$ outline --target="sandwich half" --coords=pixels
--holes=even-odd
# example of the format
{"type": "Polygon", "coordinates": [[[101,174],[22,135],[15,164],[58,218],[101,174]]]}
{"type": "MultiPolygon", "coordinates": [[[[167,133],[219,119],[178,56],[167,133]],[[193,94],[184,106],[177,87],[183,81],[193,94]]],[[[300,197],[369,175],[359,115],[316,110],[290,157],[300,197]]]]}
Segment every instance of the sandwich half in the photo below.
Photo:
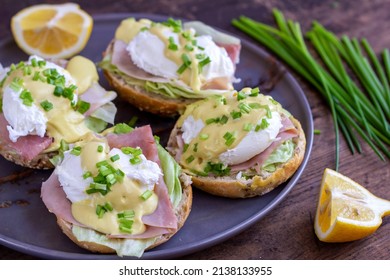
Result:
{"type": "Polygon", "coordinates": [[[239,57],[241,47],[240,40],[234,37],[218,31],[200,22],[189,22],[182,24],[181,20],[175,20],[171,18],[164,22],[153,22],[147,19],[139,19],[130,18],[122,21],[116,31],[115,36],[103,54],[103,60],[99,64],[112,87],[117,91],[120,96],[141,110],[165,116],[172,116],[184,111],[186,105],[210,95],[220,94],[233,89],[232,83],[238,81],[234,76],[239,57]]]}
{"type": "Polygon", "coordinates": [[[184,172],[192,176],[193,186],[215,195],[236,198],[242,198],[262,195],[274,189],[293,175],[303,160],[306,144],[305,136],[299,121],[295,118],[270,96],[260,94],[258,89],[245,88],[240,91],[222,96],[214,96],[189,105],[182,116],[178,120],[169,138],[167,149],[181,165],[184,172]]]}
{"type": "Polygon", "coordinates": [[[81,247],[94,252],[103,253],[116,253],[120,256],[130,256],[141,257],[144,251],[154,247],[168,240],[182,227],[190,212],[192,203],[192,191],[190,177],[183,173],[178,165],[166,150],[160,146],[153,136],[150,126],[144,126],[133,129],[124,124],[118,124],[115,128],[105,132],[104,136],[90,135],[88,140],[75,144],[63,153],[63,157],[48,180],[42,184],[41,197],[48,210],[56,216],[58,224],[64,233],[74,242],[81,247]]]}
{"type": "Polygon", "coordinates": [[[23,61],[5,68],[0,67],[0,154],[17,164],[32,168],[52,168],[57,156],[64,146],[81,140],[92,131],[100,131],[105,129],[108,123],[114,123],[116,108],[111,101],[116,97],[116,93],[112,91],[107,91],[99,85],[97,69],[94,63],[85,57],[77,56],[67,61],[59,60],[54,62],[45,60],[36,56],[31,56],[28,61],[23,61]]]}

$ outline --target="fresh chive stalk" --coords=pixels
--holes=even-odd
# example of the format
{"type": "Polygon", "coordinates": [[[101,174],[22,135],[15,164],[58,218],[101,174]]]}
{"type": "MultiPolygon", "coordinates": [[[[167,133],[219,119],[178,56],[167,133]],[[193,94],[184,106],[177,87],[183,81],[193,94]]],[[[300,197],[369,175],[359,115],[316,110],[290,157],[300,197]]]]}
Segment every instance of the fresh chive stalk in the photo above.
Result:
{"type": "MultiPolygon", "coordinates": [[[[294,70],[303,77],[319,91],[330,108],[332,114],[335,134],[335,169],[338,170],[339,162],[339,130],[342,132],[352,153],[362,151],[360,140],[364,140],[383,161],[384,155],[390,158],[389,140],[390,136],[390,57],[388,48],[383,51],[381,64],[372,48],[366,39],[360,40],[344,36],[340,39],[317,22],[313,22],[311,30],[305,34],[308,40],[313,46],[321,59],[323,64],[311,54],[299,24],[290,20],[286,20],[281,12],[274,8],[273,13],[277,27],[273,27],[253,20],[247,17],[243,16],[233,20],[232,24],[271,50],[283,60],[294,70]],[[350,76],[351,71],[355,75],[358,81],[350,76]]],[[[261,128],[257,126],[255,130],[261,128]]]]}

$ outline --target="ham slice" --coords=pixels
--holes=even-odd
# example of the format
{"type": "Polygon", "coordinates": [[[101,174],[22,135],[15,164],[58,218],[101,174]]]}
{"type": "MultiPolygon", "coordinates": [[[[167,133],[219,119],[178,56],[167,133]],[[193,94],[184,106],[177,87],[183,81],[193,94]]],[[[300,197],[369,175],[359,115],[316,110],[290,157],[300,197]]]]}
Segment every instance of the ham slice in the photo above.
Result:
{"type": "MultiPolygon", "coordinates": [[[[137,235],[109,235],[110,238],[148,238],[158,236],[162,234],[168,233],[177,229],[177,218],[169,198],[168,191],[162,176],[160,176],[159,181],[154,190],[159,199],[159,203],[157,209],[150,215],[143,217],[143,222],[147,225],[147,229],[144,233],[137,235]]],[[[109,134],[106,136],[110,148],[119,148],[128,146],[141,148],[146,158],[160,164],[157,147],[150,126],[144,126],[135,129],[131,132],[126,134],[109,134]]],[[[57,175],[53,173],[49,179],[43,183],[41,195],[44,202],[48,209],[57,216],[68,222],[81,226],[73,217],[71,213],[71,205],[59,183],[57,175]]]]}
{"type": "Polygon", "coordinates": [[[239,63],[240,53],[241,49],[241,45],[239,44],[229,44],[217,43],[218,46],[224,48],[226,51],[229,57],[232,61],[235,64],[239,63]]]}
{"type": "Polygon", "coordinates": [[[49,178],[42,184],[41,193],[41,197],[48,210],[53,213],[58,217],[66,221],[75,225],[81,226],[83,225],[76,221],[72,215],[71,210],[71,205],[70,201],[66,197],[66,195],[59,183],[58,177],[54,171],[49,178]]]}
{"type": "Polygon", "coordinates": [[[113,91],[107,91],[97,83],[93,83],[81,96],[80,94],[80,99],[86,102],[90,103],[90,107],[88,111],[84,113],[85,117],[90,115],[97,109],[107,103],[115,99],[117,94],[113,91]]]}
{"type": "Polygon", "coordinates": [[[46,137],[41,137],[37,135],[30,135],[19,137],[16,142],[12,142],[9,138],[9,133],[7,129],[8,122],[6,120],[3,114],[1,112],[0,117],[0,144],[3,150],[13,151],[22,158],[27,161],[29,161],[33,159],[37,156],[47,148],[49,147],[52,142],[52,138],[46,137]]]}

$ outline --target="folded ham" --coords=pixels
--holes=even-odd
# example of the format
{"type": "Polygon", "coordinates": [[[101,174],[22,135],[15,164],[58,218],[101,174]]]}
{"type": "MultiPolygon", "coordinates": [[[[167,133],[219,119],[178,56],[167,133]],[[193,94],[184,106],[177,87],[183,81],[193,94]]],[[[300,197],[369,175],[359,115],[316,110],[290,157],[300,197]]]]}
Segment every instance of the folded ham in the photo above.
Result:
{"type": "MultiPolygon", "coordinates": [[[[121,235],[108,235],[109,238],[140,238],[138,239],[156,237],[169,232],[177,230],[177,218],[169,198],[168,191],[162,176],[160,176],[159,181],[154,190],[159,199],[159,203],[157,209],[153,213],[142,218],[145,225],[147,225],[147,229],[144,233],[136,235],[125,234],[121,235]]],[[[126,134],[107,134],[107,140],[110,148],[118,148],[128,146],[141,148],[146,158],[160,164],[157,148],[150,126],[144,126],[135,129],[131,132],[126,134]]],[[[62,188],[59,183],[58,178],[53,172],[49,179],[42,184],[41,195],[42,199],[49,211],[53,213],[58,217],[74,225],[83,226],[72,217],[71,210],[71,203],[67,198],[62,188]]]]}
{"type": "Polygon", "coordinates": [[[29,161],[33,159],[37,156],[47,148],[49,147],[52,142],[52,138],[48,137],[41,137],[37,135],[30,135],[19,137],[16,142],[12,142],[9,138],[9,133],[7,129],[8,123],[3,114],[1,112],[0,117],[0,141],[1,149],[4,150],[15,153],[23,159],[29,161]]]}

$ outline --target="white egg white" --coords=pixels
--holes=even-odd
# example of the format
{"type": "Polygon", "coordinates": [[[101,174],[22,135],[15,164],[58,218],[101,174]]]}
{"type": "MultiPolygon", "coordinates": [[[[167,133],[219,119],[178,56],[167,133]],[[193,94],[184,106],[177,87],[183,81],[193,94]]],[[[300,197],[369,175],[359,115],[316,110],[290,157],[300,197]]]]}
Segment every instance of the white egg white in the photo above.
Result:
{"type": "MultiPolygon", "coordinates": [[[[163,41],[161,41],[159,37],[147,31],[143,31],[138,33],[128,45],[126,49],[129,53],[134,64],[145,71],[156,76],[158,76],[170,79],[177,79],[178,77],[177,71],[178,67],[176,63],[165,57],[165,45],[163,41]]],[[[171,36],[177,40],[177,34],[173,33],[168,36],[171,36]]]]}
{"type": "MultiPolygon", "coordinates": [[[[170,79],[178,79],[177,71],[180,66],[165,56],[165,43],[157,36],[148,31],[142,31],[137,34],[130,42],[126,48],[132,60],[138,67],[151,74],[170,79]]],[[[203,50],[196,48],[194,50],[195,54],[204,53],[205,57],[209,57],[211,62],[202,68],[202,74],[207,81],[219,77],[229,77],[233,79],[235,68],[225,49],[218,46],[213,42],[211,36],[204,35],[196,37],[197,45],[200,46],[203,50]]],[[[175,44],[179,44],[178,34],[171,31],[165,30],[164,35],[167,38],[173,37],[175,44]]]]}
{"type": "MultiPolygon", "coordinates": [[[[87,170],[82,170],[81,157],[74,155],[68,151],[64,153],[64,158],[61,163],[57,166],[55,171],[58,176],[61,185],[67,197],[72,203],[89,198],[85,191],[93,181],[91,177],[84,179],[83,175],[87,170]]],[[[162,173],[157,163],[146,159],[144,155],[140,155],[141,161],[139,164],[131,164],[130,161],[131,156],[124,154],[120,149],[114,148],[109,152],[109,156],[119,155],[119,160],[118,160],[111,164],[123,171],[128,178],[138,181],[140,185],[141,190],[154,190],[154,185],[158,183],[159,177],[162,173]]]]}
{"type": "MultiPolygon", "coordinates": [[[[272,112],[272,117],[266,121],[270,124],[267,128],[257,131],[257,132],[253,130],[249,132],[235,148],[227,150],[227,151],[219,155],[219,158],[221,162],[227,165],[233,165],[238,164],[244,162],[257,155],[264,151],[268,147],[269,147],[276,138],[282,125],[281,120],[281,115],[277,112],[272,112]]],[[[260,125],[261,121],[260,119],[259,123],[260,125]]]]}
{"type": "Polygon", "coordinates": [[[43,111],[38,108],[35,104],[28,106],[24,105],[22,99],[19,97],[22,90],[14,91],[10,86],[6,86],[3,91],[3,114],[9,125],[7,125],[7,129],[9,133],[9,138],[12,142],[16,142],[19,137],[29,135],[29,134],[38,135],[42,137],[45,136],[47,119],[43,111]]]}

